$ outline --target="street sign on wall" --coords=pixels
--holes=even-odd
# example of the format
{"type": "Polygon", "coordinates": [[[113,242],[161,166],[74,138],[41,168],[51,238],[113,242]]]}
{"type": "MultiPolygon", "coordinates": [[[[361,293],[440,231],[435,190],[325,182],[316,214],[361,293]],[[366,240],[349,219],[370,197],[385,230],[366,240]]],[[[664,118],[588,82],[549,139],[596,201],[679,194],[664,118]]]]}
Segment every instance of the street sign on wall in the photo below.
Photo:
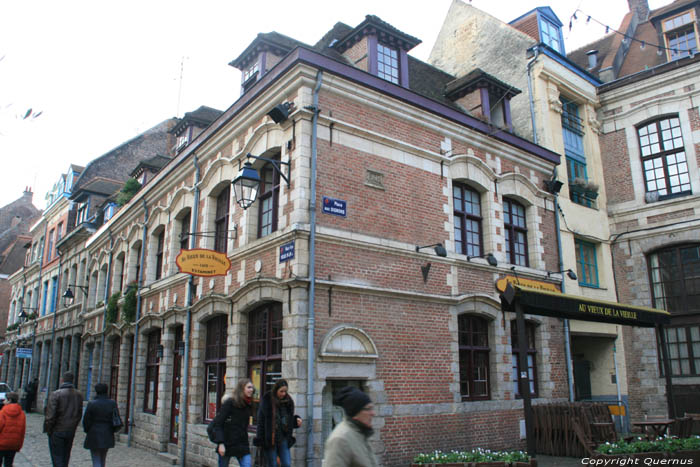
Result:
{"type": "Polygon", "coordinates": [[[325,213],[343,217],[346,217],[347,213],[347,202],[344,200],[336,199],[323,196],[323,212],[325,213]]]}
{"type": "Polygon", "coordinates": [[[279,255],[279,261],[280,263],[288,261],[294,259],[295,253],[295,245],[294,240],[290,242],[280,246],[279,255]]]}
{"type": "Polygon", "coordinates": [[[16,358],[21,358],[28,359],[32,358],[32,349],[30,348],[17,348],[16,351],[16,358]]]}

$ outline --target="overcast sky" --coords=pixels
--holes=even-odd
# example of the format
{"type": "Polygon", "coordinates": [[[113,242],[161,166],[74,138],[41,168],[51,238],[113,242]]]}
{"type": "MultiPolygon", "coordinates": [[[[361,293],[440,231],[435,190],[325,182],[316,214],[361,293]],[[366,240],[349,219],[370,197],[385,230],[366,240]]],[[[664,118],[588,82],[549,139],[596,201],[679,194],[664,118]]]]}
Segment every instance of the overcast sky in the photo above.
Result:
{"type": "MultiPolygon", "coordinates": [[[[339,20],[354,27],[368,14],[376,15],[406,33],[424,41],[409,53],[426,61],[452,0],[356,0],[349,2],[307,0],[213,1],[147,0],[131,1],[24,0],[3,2],[0,19],[0,159],[5,177],[0,186],[0,207],[19,198],[27,185],[34,191],[34,204],[43,210],[46,194],[71,164],[83,165],[162,121],[206,105],[225,111],[239,96],[240,72],[227,64],[244,50],[259,32],[276,31],[312,45],[339,20]],[[36,118],[21,119],[29,108],[42,113],[36,118]]],[[[577,49],[603,35],[604,28],[579,16],[569,33],[569,18],[577,8],[615,29],[628,9],[627,0],[550,0],[549,4],[564,24],[566,51],[577,49]]],[[[547,5],[546,1],[518,0],[463,0],[507,22],[536,7],[547,5]]],[[[652,9],[668,4],[672,0],[648,0],[652,9]]]]}

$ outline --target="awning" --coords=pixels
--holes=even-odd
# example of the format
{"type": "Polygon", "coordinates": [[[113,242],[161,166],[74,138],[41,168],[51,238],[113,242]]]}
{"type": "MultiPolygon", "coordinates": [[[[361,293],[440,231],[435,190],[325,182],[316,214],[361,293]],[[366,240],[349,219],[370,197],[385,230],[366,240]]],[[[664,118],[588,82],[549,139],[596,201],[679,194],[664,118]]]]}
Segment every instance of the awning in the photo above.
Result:
{"type": "Polygon", "coordinates": [[[664,310],[630,305],[553,292],[534,289],[513,284],[515,294],[511,306],[507,306],[505,300],[502,300],[505,309],[512,312],[517,301],[522,307],[524,313],[530,314],[597,322],[646,327],[652,327],[658,324],[668,324],[670,320],[670,314],[664,310]]]}

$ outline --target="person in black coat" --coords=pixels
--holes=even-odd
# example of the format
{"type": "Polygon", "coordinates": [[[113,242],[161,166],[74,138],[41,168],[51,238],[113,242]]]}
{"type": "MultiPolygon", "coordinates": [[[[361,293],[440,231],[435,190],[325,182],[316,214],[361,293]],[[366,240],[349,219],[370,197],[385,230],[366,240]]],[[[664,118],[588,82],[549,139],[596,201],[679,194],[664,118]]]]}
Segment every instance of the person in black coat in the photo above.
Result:
{"type": "Polygon", "coordinates": [[[302,425],[302,419],[294,413],[294,401],[288,393],[288,384],[286,380],[280,378],[275,384],[272,391],[264,394],[260,401],[257,417],[257,430],[253,445],[263,447],[267,467],[277,467],[277,458],[279,457],[281,467],[291,467],[291,461],[290,448],[294,445],[296,440],[292,435],[293,429],[302,425]]]}
{"type": "Polygon", "coordinates": [[[222,399],[221,407],[212,422],[214,431],[214,441],[217,445],[218,463],[219,467],[228,467],[231,457],[236,457],[240,467],[251,467],[251,460],[248,436],[248,429],[250,418],[252,414],[252,397],[254,390],[254,385],[250,379],[243,379],[238,382],[231,397],[228,393],[222,399]]]}
{"type": "Polygon", "coordinates": [[[105,467],[107,451],[115,445],[114,431],[120,427],[113,427],[114,414],[115,410],[118,415],[118,407],[116,402],[107,396],[107,385],[103,383],[99,383],[95,385],[95,398],[87,404],[83,418],[83,426],[86,436],[83,448],[90,449],[93,463],[93,467],[105,467]]]}

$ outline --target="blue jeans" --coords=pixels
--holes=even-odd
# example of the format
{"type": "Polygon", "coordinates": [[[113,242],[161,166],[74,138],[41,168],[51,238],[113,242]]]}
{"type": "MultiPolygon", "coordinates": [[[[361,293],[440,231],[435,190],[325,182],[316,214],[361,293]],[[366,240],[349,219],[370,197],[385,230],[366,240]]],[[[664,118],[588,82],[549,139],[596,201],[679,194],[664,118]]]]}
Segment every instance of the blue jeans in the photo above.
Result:
{"type": "MultiPolygon", "coordinates": [[[[241,457],[236,457],[240,467],[251,467],[251,457],[249,453],[241,457]]],[[[228,467],[231,457],[229,456],[222,456],[217,453],[218,457],[218,467],[228,467]]]]}
{"type": "Polygon", "coordinates": [[[265,449],[265,457],[266,467],[277,467],[277,457],[279,456],[281,464],[281,467],[291,467],[291,459],[289,447],[286,438],[277,443],[277,445],[269,449],[265,449]]]}

